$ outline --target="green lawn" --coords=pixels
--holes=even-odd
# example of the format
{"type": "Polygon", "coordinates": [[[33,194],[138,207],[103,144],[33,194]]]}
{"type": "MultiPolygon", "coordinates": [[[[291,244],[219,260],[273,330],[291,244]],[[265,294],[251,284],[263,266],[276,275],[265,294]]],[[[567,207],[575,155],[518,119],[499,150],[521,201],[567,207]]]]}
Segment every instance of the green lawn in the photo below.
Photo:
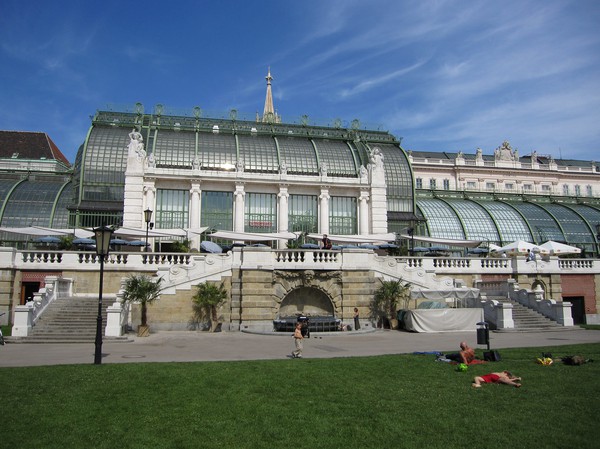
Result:
{"type": "Polygon", "coordinates": [[[381,356],[357,358],[195,363],[154,363],[14,368],[0,368],[0,390],[2,397],[0,448],[345,448],[596,448],[599,440],[600,343],[566,347],[501,350],[503,361],[470,367],[467,372],[457,372],[453,366],[435,361],[432,355],[381,356]],[[524,379],[521,389],[498,385],[485,385],[480,389],[471,389],[470,382],[474,375],[508,368],[524,379]],[[543,352],[551,352],[555,357],[577,354],[597,360],[582,366],[538,365],[534,360],[543,352]]]}

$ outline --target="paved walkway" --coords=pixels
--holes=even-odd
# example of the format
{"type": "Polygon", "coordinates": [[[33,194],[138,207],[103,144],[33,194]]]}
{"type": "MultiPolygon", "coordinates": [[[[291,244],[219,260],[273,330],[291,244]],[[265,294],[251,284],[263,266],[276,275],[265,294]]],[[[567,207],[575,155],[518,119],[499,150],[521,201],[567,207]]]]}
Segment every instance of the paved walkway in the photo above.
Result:
{"type": "MultiPolygon", "coordinates": [[[[265,335],[236,332],[208,333],[171,331],[155,333],[145,338],[131,337],[131,341],[118,343],[107,341],[103,343],[103,363],[176,362],[253,360],[286,358],[293,348],[292,334],[265,335]]],[[[480,353],[487,347],[476,344],[476,332],[430,333],[412,333],[384,330],[379,330],[366,333],[357,332],[312,334],[310,339],[305,339],[304,358],[322,358],[364,356],[433,351],[457,351],[460,340],[465,340],[480,353]]],[[[0,348],[0,367],[13,367],[70,364],[93,364],[95,345],[91,344],[7,344],[0,348]]],[[[550,346],[586,343],[600,343],[600,332],[575,328],[567,331],[519,333],[490,333],[491,349],[550,346]]]]}

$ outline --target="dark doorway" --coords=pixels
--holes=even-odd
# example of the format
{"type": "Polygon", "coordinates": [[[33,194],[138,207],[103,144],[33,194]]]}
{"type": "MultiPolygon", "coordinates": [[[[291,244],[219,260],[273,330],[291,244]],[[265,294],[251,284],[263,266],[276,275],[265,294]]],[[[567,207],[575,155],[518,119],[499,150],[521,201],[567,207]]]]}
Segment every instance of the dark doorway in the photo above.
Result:
{"type": "Polygon", "coordinates": [[[27,302],[33,300],[34,294],[39,291],[40,287],[40,282],[22,282],[20,304],[23,305],[27,302]]]}
{"type": "Polygon", "coordinates": [[[585,311],[585,302],[584,297],[580,296],[576,297],[563,297],[563,301],[572,303],[571,312],[572,310],[572,317],[575,325],[582,324],[586,324],[585,311]]]}

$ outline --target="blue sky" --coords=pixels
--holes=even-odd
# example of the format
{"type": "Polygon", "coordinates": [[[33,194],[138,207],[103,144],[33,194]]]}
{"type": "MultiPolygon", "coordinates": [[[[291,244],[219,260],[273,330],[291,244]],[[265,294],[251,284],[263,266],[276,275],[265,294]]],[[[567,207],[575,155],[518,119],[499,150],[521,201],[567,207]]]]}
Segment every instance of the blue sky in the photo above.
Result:
{"type": "Polygon", "coordinates": [[[159,102],[172,111],[189,110],[198,105],[205,111],[225,112],[233,108],[251,116],[264,107],[266,68],[271,67],[275,108],[285,121],[298,121],[303,114],[318,122],[359,119],[362,123],[388,130],[400,139],[404,149],[474,153],[479,146],[488,155],[506,139],[524,156],[535,149],[539,154],[567,158],[599,160],[600,137],[600,4],[597,0],[413,1],[396,0],[210,1],[57,1],[0,0],[0,129],[47,132],[71,162],[85,138],[92,114],[110,104],[131,108],[140,101],[148,113],[159,102]]]}

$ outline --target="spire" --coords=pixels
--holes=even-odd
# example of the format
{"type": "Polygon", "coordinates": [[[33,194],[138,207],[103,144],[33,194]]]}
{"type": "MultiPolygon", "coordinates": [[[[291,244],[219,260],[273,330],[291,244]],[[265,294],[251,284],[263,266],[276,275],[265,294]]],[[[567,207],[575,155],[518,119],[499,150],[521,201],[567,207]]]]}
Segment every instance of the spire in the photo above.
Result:
{"type": "Polygon", "coordinates": [[[268,69],[268,74],[266,77],[267,84],[267,88],[264,109],[262,120],[263,122],[267,122],[274,121],[275,113],[273,103],[272,94],[271,83],[273,79],[270,72],[270,66],[268,69]]]}
{"type": "Polygon", "coordinates": [[[272,91],[271,86],[273,78],[270,72],[270,68],[269,66],[267,76],[265,77],[267,81],[267,89],[265,102],[263,114],[262,118],[262,122],[269,123],[281,123],[281,117],[277,113],[274,108],[273,104],[272,91]]]}

